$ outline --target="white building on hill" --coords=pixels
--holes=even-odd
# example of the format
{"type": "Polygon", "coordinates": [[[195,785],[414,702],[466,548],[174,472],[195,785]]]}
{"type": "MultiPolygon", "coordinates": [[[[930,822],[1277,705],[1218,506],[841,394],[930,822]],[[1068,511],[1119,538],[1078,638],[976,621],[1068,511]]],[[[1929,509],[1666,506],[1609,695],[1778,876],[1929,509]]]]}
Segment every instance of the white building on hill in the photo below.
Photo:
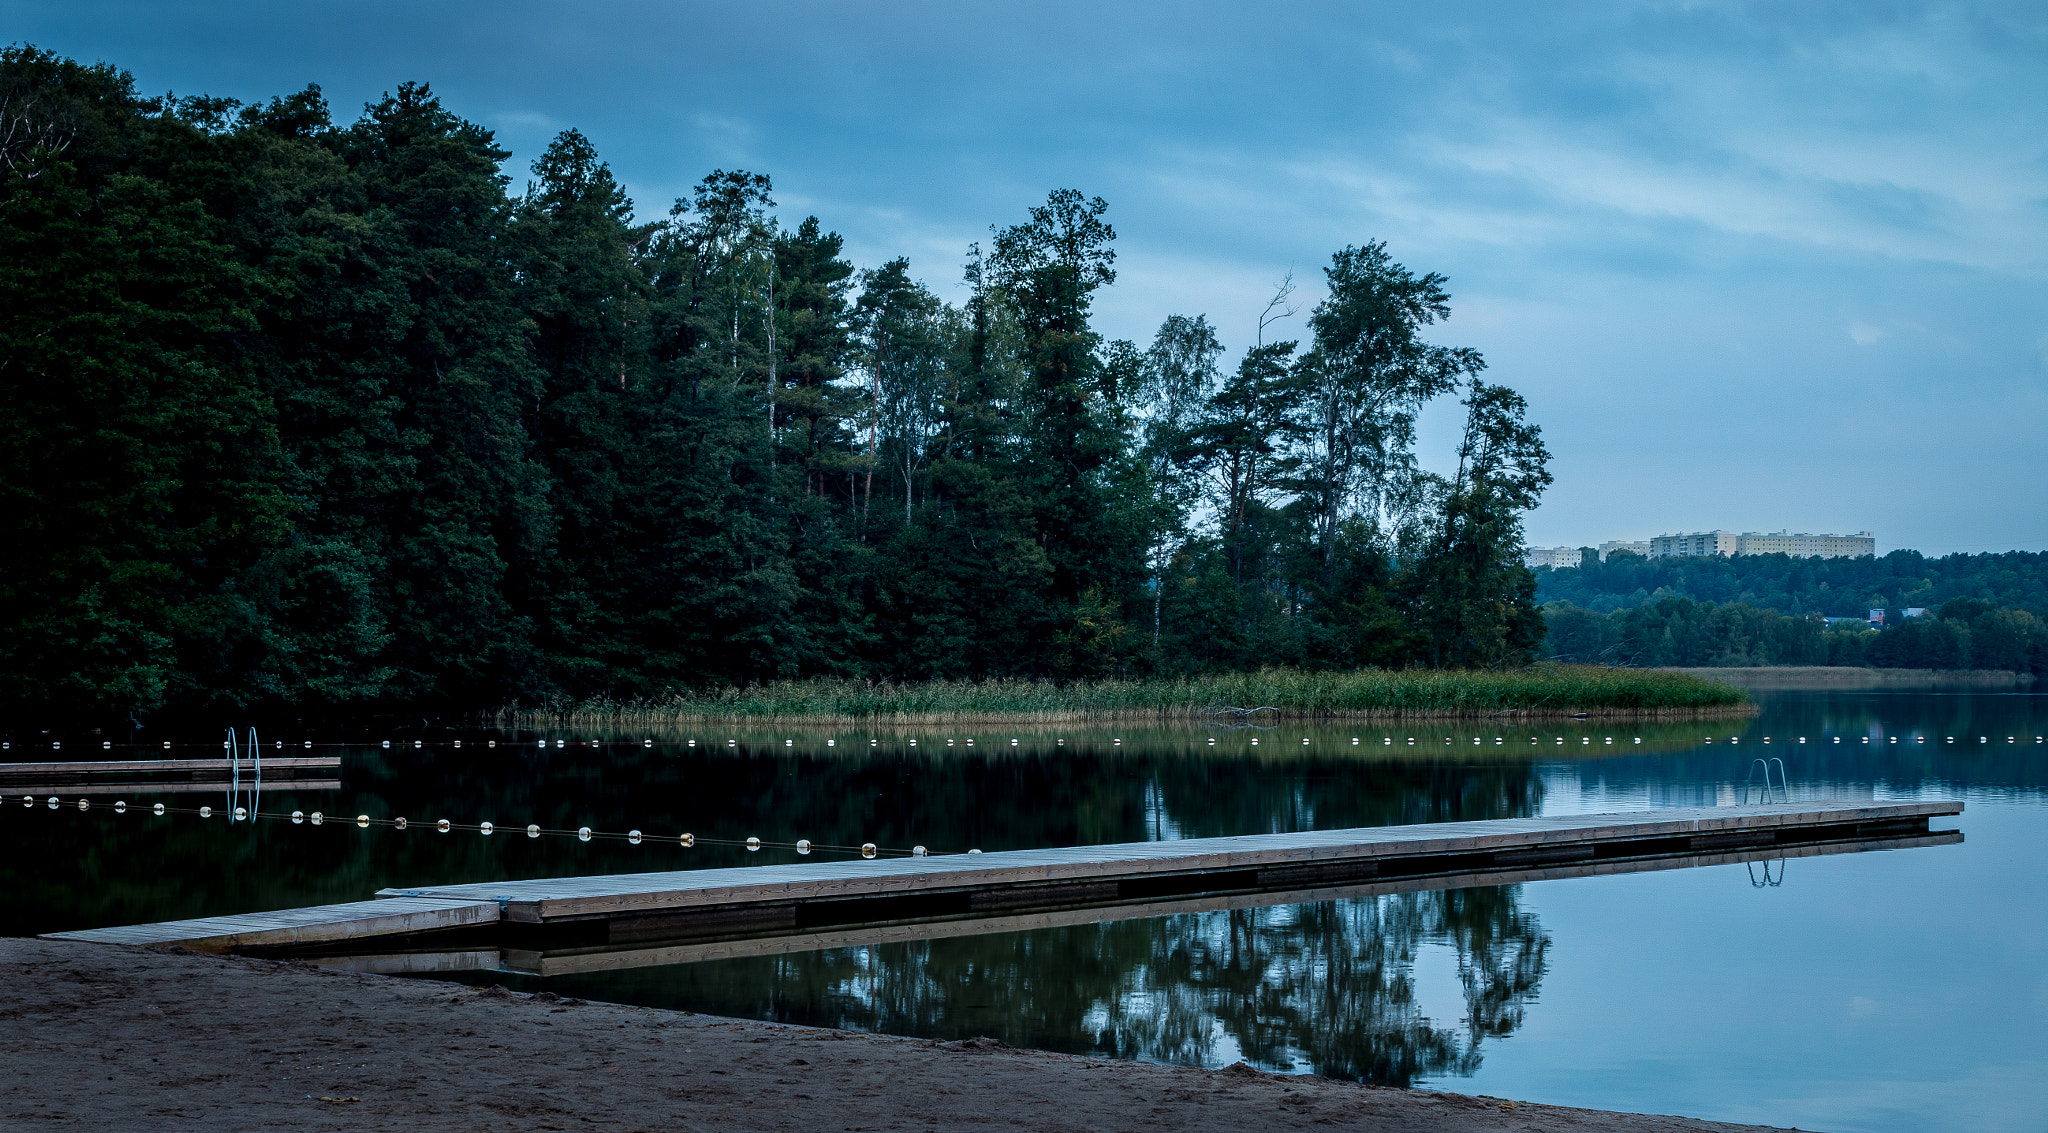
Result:
{"type": "Polygon", "coordinates": [[[1691,556],[1726,556],[1782,553],[1795,557],[1857,557],[1875,555],[1875,535],[1867,530],[1852,535],[1779,532],[1769,533],[1716,531],[1661,535],[1651,540],[1648,558],[1691,556]]]}
{"type": "Polygon", "coordinates": [[[1525,547],[1524,552],[1525,565],[1532,570],[1541,567],[1564,568],[1575,568],[1581,565],[1581,552],[1579,547],[1560,546],[1547,548],[1525,547]]]}

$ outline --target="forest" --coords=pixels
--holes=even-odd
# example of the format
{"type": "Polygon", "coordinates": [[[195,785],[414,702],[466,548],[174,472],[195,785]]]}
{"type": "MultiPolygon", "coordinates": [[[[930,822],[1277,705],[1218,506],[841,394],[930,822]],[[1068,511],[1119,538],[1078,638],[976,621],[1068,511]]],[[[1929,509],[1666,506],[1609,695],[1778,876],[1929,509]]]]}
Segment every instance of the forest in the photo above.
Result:
{"type": "Polygon", "coordinates": [[[1647,558],[1625,551],[1614,552],[1604,563],[1588,549],[1579,568],[1537,568],[1538,596],[1544,602],[1564,601],[1602,614],[1672,596],[1718,603],[1744,602],[1794,616],[1865,617],[1870,609],[1934,608],[1956,599],[1978,600],[2048,618],[2048,553],[2019,551],[1931,556],[1904,548],[1876,557],[1796,558],[1783,554],[1647,558]]]}
{"type": "Polygon", "coordinates": [[[1782,554],[1648,559],[1627,551],[1614,552],[1603,562],[1588,549],[1580,567],[1535,570],[1549,630],[1542,652],[1554,660],[1634,666],[1842,665],[1885,668],[1998,669],[2048,675],[2048,554],[2028,552],[1926,556],[1910,549],[1857,558],[1795,558],[1782,554]],[[1866,621],[1871,610],[1883,611],[1881,630],[1866,621]]]}
{"type": "Polygon", "coordinates": [[[1793,616],[1745,602],[1719,604],[1666,595],[1656,601],[1603,614],[1560,601],[1544,606],[1550,632],[1543,645],[1546,656],[1559,661],[1626,666],[1686,666],[1821,665],[1950,670],[1989,669],[2048,675],[2048,621],[2025,609],[2002,608],[1987,600],[1959,598],[1910,618],[1893,608],[1881,629],[1860,621],[1830,625],[1822,615],[1793,616]]]}
{"type": "Polygon", "coordinates": [[[12,711],[112,719],[195,711],[469,710],[597,697],[619,700],[812,676],[869,681],[1173,676],[1258,669],[1514,668],[1534,657],[1546,628],[1520,554],[1522,518],[1550,482],[1540,430],[1476,351],[1431,341],[1452,308],[1444,277],[1407,268],[1371,239],[1337,250],[1323,269],[1323,298],[1303,311],[1286,279],[1234,355],[1203,314],[1166,314],[1148,343],[1106,339],[1093,325],[1095,296],[1116,282],[1115,235],[1105,201],[1062,187],[921,277],[904,258],[858,267],[819,217],[783,224],[767,174],[718,169],[652,219],[638,212],[588,137],[563,131],[515,185],[506,149],[419,84],[407,84],[340,122],[315,86],[263,102],[139,93],[127,72],[18,45],[0,52],[0,469],[11,537],[0,550],[0,703],[12,711]],[[1447,398],[1464,409],[1456,469],[1421,469],[1414,455],[1418,413],[1447,398]],[[959,303],[934,293],[931,278],[959,282],[959,303]]]}

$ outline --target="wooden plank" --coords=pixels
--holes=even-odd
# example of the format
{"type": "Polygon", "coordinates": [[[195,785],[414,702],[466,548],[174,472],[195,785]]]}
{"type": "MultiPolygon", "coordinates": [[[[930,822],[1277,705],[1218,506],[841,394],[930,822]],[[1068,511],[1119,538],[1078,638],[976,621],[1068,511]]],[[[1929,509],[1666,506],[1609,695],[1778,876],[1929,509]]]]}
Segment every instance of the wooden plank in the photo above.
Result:
{"type": "Polygon", "coordinates": [[[499,902],[511,921],[533,922],[707,906],[991,888],[1035,883],[1247,870],[1268,866],[1394,857],[1449,855],[1732,832],[1919,819],[1961,813],[1961,802],[1867,803],[1830,802],[1718,808],[1678,808],[1596,815],[1555,816],[951,855],[561,878],[382,890],[379,897],[431,896],[499,902]]]}
{"type": "MultiPolygon", "coordinates": [[[[29,786],[0,785],[0,803],[8,803],[18,807],[22,805],[16,795],[34,795],[38,805],[45,805],[47,796],[188,793],[226,794],[228,780],[197,782],[95,783],[45,784],[29,786]]],[[[262,786],[265,794],[280,791],[337,790],[343,785],[337,779],[265,779],[262,786]]],[[[240,788],[244,796],[252,793],[254,784],[245,779],[240,788]]]]}
{"type": "Polygon", "coordinates": [[[627,949],[596,949],[555,952],[503,949],[503,970],[547,977],[812,951],[1063,927],[1142,918],[1299,904],[1455,888],[1485,887],[1541,881],[1955,844],[1964,841],[1961,832],[1947,831],[1897,838],[1615,862],[1610,861],[1383,881],[1282,892],[1221,895],[1133,904],[1106,905],[1009,915],[887,924],[627,949]]]}
{"type": "MultiPolygon", "coordinates": [[[[140,773],[168,771],[232,770],[231,761],[226,759],[168,759],[158,760],[37,763],[0,763],[0,778],[44,774],[127,772],[140,773]]],[[[331,768],[341,766],[341,756],[293,756],[289,757],[265,757],[261,762],[264,769],[308,767],[331,768]]],[[[255,762],[245,757],[240,765],[244,772],[253,774],[255,762]]]]}
{"type": "Polygon", "coordinates": [[[497,922],[501,910],[495,902],[421,897],[392,900],[377,900],[268,912],[44,934],[45,938],[131,945],[177,945],[198,951],[220,952],[241,947],[323,943],[497,922]]]}

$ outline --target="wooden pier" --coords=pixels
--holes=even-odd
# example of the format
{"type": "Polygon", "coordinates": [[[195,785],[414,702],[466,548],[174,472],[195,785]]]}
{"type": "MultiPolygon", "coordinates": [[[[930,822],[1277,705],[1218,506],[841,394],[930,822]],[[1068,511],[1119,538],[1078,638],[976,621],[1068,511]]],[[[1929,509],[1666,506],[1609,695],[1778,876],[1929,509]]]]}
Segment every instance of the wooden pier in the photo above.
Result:
{"type": "MultiPolygon", "coordinates": [[[[227,758],[68,762],[0,763],[0,794],[79,794],[86,795],[184,793],[224,790],[235,776],[237,765],[227,758]]],[[[341,766],[341,756],[267,756],[260,761],[264,787],[275,790],[331,790],[340,788],[340,779],[332,777],[341,766]]],[[[239,781],[244,787],[254,787],[257,762],[245,756],[239,763],[239,781]]]]}
{"type": "Polygon", "coordinates": [[[426,933],[498,922],[500,910],[495,903],[434,898],[408,898],[399,900],[377,900],[240,915],[44,934],[46,938],[129,945],[178,945],[197,951],[226,952],[234,949],[326,945],[355,940],[426,933]]]}
{"type": "Polygon", "coordinates": [[[379,901],[256,916],[296,918],[291,925],[223,927],[209,920],[55,935],[67,939],[169,943],[212,949],[298,946],[389,937],[384,952],[431,949],[421,937],[444,928],[495,924],[495,938],[485,942],[471,930],[458,944],[469,951],[484,943],[537,956],[567,948],[613,949],[627,943],[800,935],[867,926],[987,921],[1046,914],[1101,920],[1235,901],[1257,905],[1454,885],[1480,885],[1862,849],[1883,849],[1961,841],[1959,832],[1929,832],[1929,819],[1962,813],[1961,802],[1822,802],[1542,817],[966,854],[563,878],[382,890],[379,901]],[[351,928],[351,918],[374,919],[383,903],[437,901],[416,911],[462,910],[463,924],[351,928]]]}

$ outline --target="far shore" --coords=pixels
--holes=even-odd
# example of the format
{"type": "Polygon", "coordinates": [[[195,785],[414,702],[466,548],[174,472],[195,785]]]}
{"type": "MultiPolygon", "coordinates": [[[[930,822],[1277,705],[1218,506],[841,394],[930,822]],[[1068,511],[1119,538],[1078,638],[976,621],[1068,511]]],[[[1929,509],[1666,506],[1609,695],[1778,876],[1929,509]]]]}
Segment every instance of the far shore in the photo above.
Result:
{"type": "Polygon", "coordinates": [[[1900,669],[1842,666],[1754,666],[1750,667],[1674,667],[1651,670],[1722,681],[1747,688],[1859,688],[1914,687],[1999,689],[2031,687],[2035,682],[2033,674],[2003,670],[1960,670],[1900,669]]]}
{"type": "Polygon", "coordinates": [[[1430,1133],[1509,1129],[1551,1133],[1736,1133],[1761,1129],[1687,1118],[1567,1108],[1508,1098],[1365,1086],[1302,1074],[1273,1074],[1244,1064],[1208,1070],[1018,1049],[973,1036],[941,1042],[722,1018],[423,980],[347,973],[258,959],[19,938],[0,940],[0,978],[12,990],[0,1018],[0,1111],[21,1124],[155,1131],[171,1126],[345,1130],[396,1127],[428,1129],[933,1130],[1227,1129],[1239,1133],[1331,1128],[1430,1133]]]}

